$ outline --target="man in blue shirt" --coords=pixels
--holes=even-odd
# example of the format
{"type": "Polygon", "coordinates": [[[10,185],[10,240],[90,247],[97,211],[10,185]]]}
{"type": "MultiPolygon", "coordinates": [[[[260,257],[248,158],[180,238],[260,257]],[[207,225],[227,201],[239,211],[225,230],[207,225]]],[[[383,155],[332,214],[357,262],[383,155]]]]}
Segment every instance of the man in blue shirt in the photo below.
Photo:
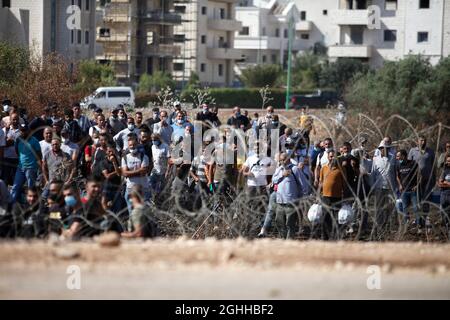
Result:
{"type": "Polygon", "coordinates": [[[277,185],[276,200],[277,205],[276,214],[276,223],[280,236],[280,237],[290,239],[294,238],[297,219],[295,204],[302,196],[302,188],[303,190],[301,172],[299,168],[291,163],[290,157],[285,153],[281,153],[279,157],[280,166],[276,170],[271,181],[277,185]]]}
{"type": "Polygon", "coordinates": [[[11,192],[12,201],[16,202],[20,200],[23,184],[26,182],[27,187],[30,188],[34,186],[37,178],[38,169],[40,165],[42,158],[41,150],[39,142],[36,138],[29,134],[29,129],[27,125],[20,125],[20,135],[17,140],[16,138],[15,145],[16,152],[19,158],[19,163],[16,172],[13,186],[11,192]]]}

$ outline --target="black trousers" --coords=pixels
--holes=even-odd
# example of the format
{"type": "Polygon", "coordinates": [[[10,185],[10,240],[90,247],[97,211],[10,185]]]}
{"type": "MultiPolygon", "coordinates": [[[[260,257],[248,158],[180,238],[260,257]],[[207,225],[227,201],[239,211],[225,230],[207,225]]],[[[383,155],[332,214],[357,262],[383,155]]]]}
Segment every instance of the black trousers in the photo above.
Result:
{"type": "Polygon", "coordinates": [[[322,196],[323,211],[322,236],[322,240],[334,240],[338,239],[339,235],[338,220],[338,212],[340,208],[342,198],[328,197],[322,196]]]}

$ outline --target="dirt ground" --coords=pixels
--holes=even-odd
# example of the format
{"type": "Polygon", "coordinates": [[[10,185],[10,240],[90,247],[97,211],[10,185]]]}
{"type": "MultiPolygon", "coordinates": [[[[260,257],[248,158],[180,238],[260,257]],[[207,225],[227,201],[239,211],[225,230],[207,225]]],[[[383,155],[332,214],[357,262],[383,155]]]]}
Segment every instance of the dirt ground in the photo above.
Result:
{"type": "Polygon", "coordinates": [[[0,243],[0,299],[93,299],[97,298],[114,299],[379,299],[412,299],[425,298],[450,299],[450,244],[400,243],[359,243],[339,242],[335,243],[270,240],[247,241],[243,239],[218,241],[214,239],[198,240],[180,238],[175,240],[163,239],[148,241],[124,241],[117,247],[103,247],[92,241],[75,242],[43,241],[24,242],[20,241],[0,243]],[[71,266],[79,267],[80,289],[68,289],[67,283],[72,274],[71,266]]]}

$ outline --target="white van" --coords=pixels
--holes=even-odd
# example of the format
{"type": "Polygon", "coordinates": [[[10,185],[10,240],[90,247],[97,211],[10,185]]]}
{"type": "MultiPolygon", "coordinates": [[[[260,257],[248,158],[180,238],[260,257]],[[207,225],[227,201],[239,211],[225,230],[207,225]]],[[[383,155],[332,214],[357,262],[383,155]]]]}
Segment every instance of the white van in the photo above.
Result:
{"type": "Polygon", "coordinates": [[[134,108],[135,106],[135,96],[133,91],[131,87],[100,87],[91,95],[83,99],[83,100],[80,104],[82,108],[88,108],[91,104],[95,104],[98,107],[107,109],[111,109],[115,107],[120,104],[134,108]]]}

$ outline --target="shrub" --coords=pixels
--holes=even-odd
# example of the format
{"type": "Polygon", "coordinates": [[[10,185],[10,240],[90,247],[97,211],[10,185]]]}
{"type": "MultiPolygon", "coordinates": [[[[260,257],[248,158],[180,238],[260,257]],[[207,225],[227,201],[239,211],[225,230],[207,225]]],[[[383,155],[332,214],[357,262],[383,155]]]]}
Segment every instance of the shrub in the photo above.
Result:
{"type": "Polygon", "coordinates": [[[263,65],[258,65],[244,69],[240,78],[243,83],[244,83],[246,87],[253,88],[258,87],[256,88],[264,87],[267,85],[270,87],[274,86],[282,73],[282,69],[279,65],[271,64],[261,64],[263,65]]]}

